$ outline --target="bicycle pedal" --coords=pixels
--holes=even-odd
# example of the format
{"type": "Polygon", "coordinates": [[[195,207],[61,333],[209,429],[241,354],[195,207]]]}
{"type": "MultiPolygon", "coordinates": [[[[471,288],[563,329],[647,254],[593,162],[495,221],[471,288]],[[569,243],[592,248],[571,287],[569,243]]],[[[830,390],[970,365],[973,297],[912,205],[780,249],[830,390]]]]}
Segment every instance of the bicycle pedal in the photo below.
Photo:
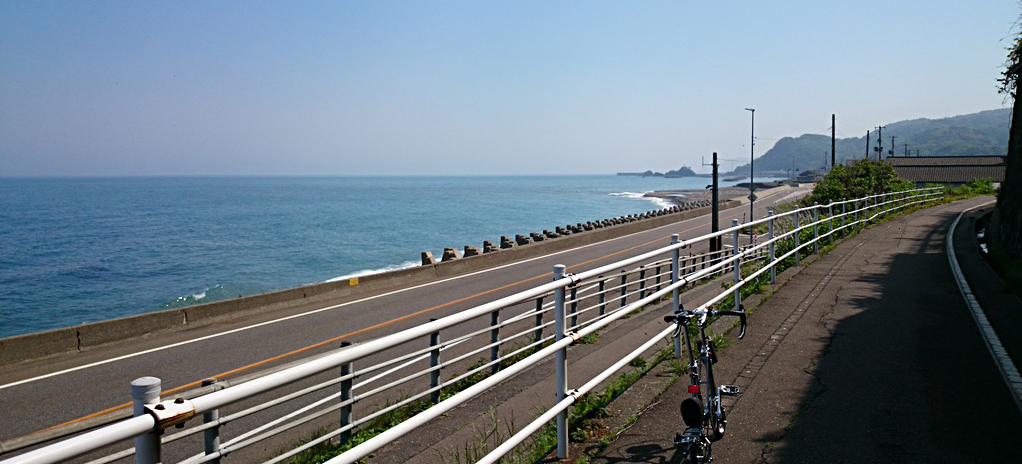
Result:
{"type": "Polygon", "coordinates": [[[740,388],[736,385],[720,385],[720,394],[727,396],[736,396],[740,394],[740,388]]]}
{"type": "Polygon", "coordinates": [[[677,433],[673,443],[677,446],[689,445],[697,441],[700,437],[701,433],[701,429],[698,427],[687,428],[684,434],[677,433]]]}

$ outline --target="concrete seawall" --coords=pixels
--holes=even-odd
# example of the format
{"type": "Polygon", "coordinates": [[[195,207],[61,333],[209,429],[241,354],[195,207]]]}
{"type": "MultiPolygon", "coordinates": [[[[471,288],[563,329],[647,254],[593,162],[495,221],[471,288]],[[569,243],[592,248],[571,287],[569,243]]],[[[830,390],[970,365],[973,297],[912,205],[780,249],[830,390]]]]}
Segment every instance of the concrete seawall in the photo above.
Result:
{"type": "MultiPolygon", "coordinates": [[[[82,351],[120,341],[158,333],[190,329],[290,308],[298,305],[329,300],[355,299],[376,293],[424,283],[606,240],[708,214],[712,208],[706,207],[664,214],[505,249],[496,250],[474,256],[344,280],[309,285],[198,305],[152,312],[0,339],[0,365],[7,365],[64,353],[82,351]]],[[[740,200],[721,202],[722,210],[740,205],[740,200]]]]}

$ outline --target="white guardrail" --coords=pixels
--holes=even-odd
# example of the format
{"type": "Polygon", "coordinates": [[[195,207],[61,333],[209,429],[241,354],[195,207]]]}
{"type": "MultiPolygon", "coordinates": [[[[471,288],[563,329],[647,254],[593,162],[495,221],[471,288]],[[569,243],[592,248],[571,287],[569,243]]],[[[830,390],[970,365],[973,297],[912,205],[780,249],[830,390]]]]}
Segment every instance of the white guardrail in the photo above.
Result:
{"type": "Polygon", "coordinates": [[[567,346],[650,304],[672,295],[672,308],[678,308],[679,295],[689,284],[733,271],[734,283],[697,309],[714,306],[733,294],[737,310],[741,288],[768,271],[772,282],[779,262],[817,251],[821,241],[834,241],[834,234],[847,234],[882,216],[910,205],[930,201],[944,194],[940,187],[888,193],[786,211],[744,224],[684,241],[675,235],[668,246],[577,274],[565,274],[563,265],[554,266],[554,281],[365,343],[346,345],[331,353],[233,383],[208,380],[198,396],[160,400],[161,380],[147,376],[131,382],[135,416],[4,459],[0,464],[55,463],[86,455],[95,464],[133,459],[138,463],[158,463],[168,446],[185,446],[182,463],[221,462],[233,453],[289,432],[308,435],[311,430],[327,430],[315,438],[262,462],[278,463],[325,442],[346,443],[354,432],[392,413],[414,409],[417,413],[328,461],[332,464],[353,463],[527,368],[555,357],[557,402],[477,462],[493,463],[551,421],[557,421],[559,457],[564,457],[567,449],[567,411],[574,402],[656,344],[670,338],[673,327],[667,327],[621,359],[613,361],[602,373],[571,390],[566,381],[567,346]],[[684,256],[681,249],[716,237],[729,238],[730,245],[715,253],[684,256]],[[740,229],[766,226],[767,232],[758,236],[740,234],[740,229]],[[758,260],[762,265],[742,277],[742,264],[758,260]],[[231,427],[232,437],[223,436],[223,426],[236,421],[246,428],[231,427]]]}

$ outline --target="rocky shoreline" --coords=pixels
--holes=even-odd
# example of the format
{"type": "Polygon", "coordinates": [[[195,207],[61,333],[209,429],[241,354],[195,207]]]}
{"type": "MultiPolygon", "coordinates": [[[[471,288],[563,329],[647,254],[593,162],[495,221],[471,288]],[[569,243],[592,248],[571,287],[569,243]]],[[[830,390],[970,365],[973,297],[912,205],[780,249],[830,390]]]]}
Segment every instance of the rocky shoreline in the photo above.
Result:
{"type": "MultiPolygon", "coordinates": [[[[669,202],[674,206],[698,206],[712,200],[712,192],[710,188],[700,189],[664,190],[650,192],[643,195],[644,197],[653,198],[657,198],[669,202]]],[[[729,187],[722,187],[718,188],[718,192],[719,200],[724,201],[732,199],[738,199],[747,197],[749,190],[749,184],[748,182],[729,187]]],[[[782,182],[757,182],[753,185],[755,190],[764,190],[777,187],[783,184],[782,182]]]]}
{"type": "MultiPolygon", "coordinates": [[[[712,200],[712,193],[711,189],[687,189],[683,190],[663,190],[646,193],[643,197],[654,198],[658,198],[671,203],[675,206],[685,206],[690,204],[694,205],[712,200]]],[[[724,187],[718,189],[718,194],[719,200],[726,200],[743,197],[748,194],[748,188],[732,187],[724,187]]]]}

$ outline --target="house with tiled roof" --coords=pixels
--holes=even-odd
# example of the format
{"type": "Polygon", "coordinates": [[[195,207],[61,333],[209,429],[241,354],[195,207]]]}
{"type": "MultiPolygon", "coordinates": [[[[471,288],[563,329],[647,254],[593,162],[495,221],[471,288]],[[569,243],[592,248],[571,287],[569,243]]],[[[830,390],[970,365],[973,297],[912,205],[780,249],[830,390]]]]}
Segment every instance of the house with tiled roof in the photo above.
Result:
{"type": "Polygon", "coordinates": [[[897,174],[906,179],[913,181],[918,185],[933,183],[948,185],[961,185],[978,178],[987,178],[992,179],[995,185],[1003,182],[1006,169],[1005,156],[925,156],[921,157],[889,157],[885,159],[891,164],[897,174]]]}

